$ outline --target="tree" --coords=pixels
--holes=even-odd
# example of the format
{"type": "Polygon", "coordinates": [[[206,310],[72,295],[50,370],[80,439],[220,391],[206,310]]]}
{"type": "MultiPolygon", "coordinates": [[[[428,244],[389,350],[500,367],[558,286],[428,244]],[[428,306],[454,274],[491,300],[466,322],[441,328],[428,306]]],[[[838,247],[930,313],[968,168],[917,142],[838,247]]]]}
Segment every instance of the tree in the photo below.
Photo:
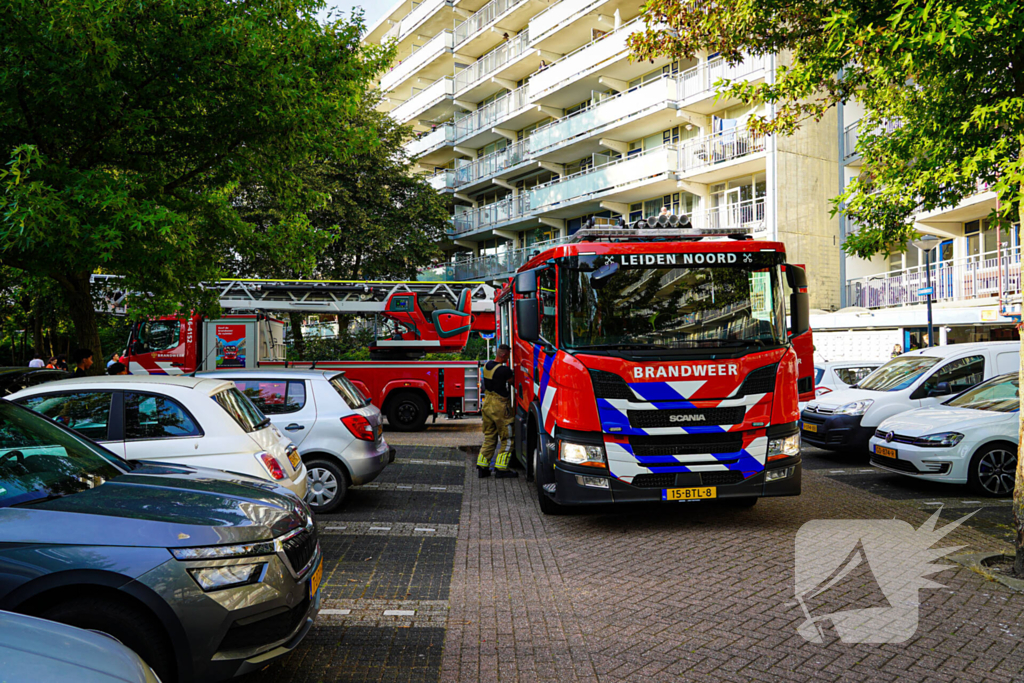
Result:
{"type": "Polygon", "coordinates": [[[289,235],[275,256],[283,262],[302,264],[312,227],[303,214],[320,199],[294,170],[313,154],[348,158],[374,144],[367,131],[346,126],[373,75],[387,62],[387,50],[360,46],[361,17],[320,26],[315,15],[324,6],[321,0],[150,0],[141,3],[128,0],[0,0],[5,49],[0,54],[0,149],[10,160],[0,175],[0,263],[58,283],[74,325],[77,342],[102,357],[89,277],[97,271],[123,276],[126,289],[141,293],[131,302],[134,316],[217,307],[211,293],[196,286],[202,281],[217,279],[234,259],[266,244],[239,215],[231,201],[238,186],[259,186],[277,194],[288,217],[281,223],[289,235]]]}
{"type": "MultiPolygon", "coordinates": [[[[634,58],[645,59],[663,55],[692,57],[699,50],[719,51],[726,60],[739,61],[746,52],[755,55],[781,54],[789,63],[771,83],[719,83],[719,91],[752,104],[774,104],[774,115],[755,119],[751,125],[762,132],[789,135],[808,119],[818,119],[831,107],[856,97],[867,112],[859,127],[863,172],[835,202],[835,210],[843,210],[860,228],[846,239],[843,250],[861,257],[903,250],[915,231],[909,218],[912,213],[956,205],[986,183],[1000,197],[1000,210],[991,216],[1005,224],[1024,217],[1024,13],[1016,0],[898,0],[894,3],[869,0],[715,0],[649,0],[645,6],[647,30],[631,39],[634,58]]],[[[1013,508],[1016,528],[1015,574],[1024,577],[1024,458],[1018,457],[1013,508]]]]}

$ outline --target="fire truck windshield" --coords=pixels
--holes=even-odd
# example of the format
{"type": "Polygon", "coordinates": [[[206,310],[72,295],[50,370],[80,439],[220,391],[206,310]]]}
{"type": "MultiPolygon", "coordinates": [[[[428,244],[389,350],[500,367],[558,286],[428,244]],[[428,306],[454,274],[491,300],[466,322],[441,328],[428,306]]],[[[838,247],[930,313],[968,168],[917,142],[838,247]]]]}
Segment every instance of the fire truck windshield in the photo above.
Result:
{"type": "Polygon", "coordinates": [[[660,254],[651,267],[649,255],[618,255],[565,259],[559,274],[561,338],[566,349],[646,350],[691,349],[731,346],[776,346],[786,343],[785,315],[778,259],[775,254],[731,254],[701,254],[696,263],[692,254],[660,254]],[[700,260],[714,265],[696,265],[700,260]]]}

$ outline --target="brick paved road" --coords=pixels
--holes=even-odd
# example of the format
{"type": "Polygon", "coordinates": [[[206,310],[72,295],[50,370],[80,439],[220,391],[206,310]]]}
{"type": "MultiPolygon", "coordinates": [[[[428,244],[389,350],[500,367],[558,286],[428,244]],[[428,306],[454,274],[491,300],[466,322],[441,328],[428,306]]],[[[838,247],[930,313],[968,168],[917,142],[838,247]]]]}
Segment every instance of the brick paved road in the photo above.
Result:
{"type": "MultiPolygon", "coordinates": [[[[298,650],[247,681],[806,681],[1024,681],[1024,597],[959,567],[933,577],[947,588],[920,591],[920,630],[905,644],[851,645],[840,643],[826,625],[825,645],[808,644],[796,632],[804,614],[793,605],[794,534],[806,520],[836,518],[900,518],[918,527],[931,507],[875,485],[850,486],[852,474],[823,458],[806,472],[802,497],[761,501],[749,511],[708,504],[647,505],[559,517],[541,516],[532,486],[523,480],[477,480],[469,455],[452,447],[477,437],[451,424],[443,433],[416,435],[433,446],[399,445],[397,464],[386,472],[377,490],[360,488],[342,513],[324,518],[325,613],[298,650]]],[[[815,614],[886,604],[869,572],[857,571],[809,605],[815,614]]],[[[983,527],[959,529],[939,545],[966,544],[973,550],[1007,548],[1000,539],[980,532],[983,527]]]]}

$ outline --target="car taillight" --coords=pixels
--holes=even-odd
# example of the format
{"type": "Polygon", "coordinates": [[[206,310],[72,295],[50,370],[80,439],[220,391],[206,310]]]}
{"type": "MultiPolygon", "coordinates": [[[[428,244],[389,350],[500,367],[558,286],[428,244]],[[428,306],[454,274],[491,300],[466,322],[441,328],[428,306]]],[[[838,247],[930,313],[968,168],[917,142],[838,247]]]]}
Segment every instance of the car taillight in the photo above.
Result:
{"type": "Polygon", "coordinates": [[[258,456],[261,460],[273,478],[273,479],[278,480],[284,479],[286,475],[281,465],[275,457],[266,452],[262,452],[258,456]]]}
{"type": "Polygon", "coordinates": [[[815,397],[819,397],[832,391],[830,388],[824,387],[817,387],[815,390],[815,397]]]}
{"type": "Polygon", "coordinates": [[[368,419],[362,415],[358,414],[354,414],[340,419],[346,426],[356,439],[370,441],[374,441],[374,430],[368,419]]]}

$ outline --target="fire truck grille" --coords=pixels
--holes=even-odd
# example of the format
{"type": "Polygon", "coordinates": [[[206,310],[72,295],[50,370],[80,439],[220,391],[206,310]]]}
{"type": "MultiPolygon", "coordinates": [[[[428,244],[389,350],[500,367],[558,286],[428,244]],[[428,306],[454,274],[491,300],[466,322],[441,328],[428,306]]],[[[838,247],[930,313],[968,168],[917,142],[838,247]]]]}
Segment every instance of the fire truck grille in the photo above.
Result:
{"type": "Polygon", "coordinates": [[[634,477],[631,483],[633,486],[643,488],[667,488],[675,486],[676,478],[676,474],[642,474],[634,477]]]}
{"type": "Polygon", "coordinates": [[[742,437],[740,433],[726,433],[720,434],[649,436],[631,436],[628,441],[635,456],[675,455],[714,453],[733,453],[742,450],[742,437]]]}
{"type": "Polygon", "coordinates": [[[635,396],[623,378],[613,373],[604,371],[591,369],[589,371],[594,388],[596,398],[613,399],[621,399],[634,400],[635,396]]]}
{"type": "Polygon", "coordinates": [[[773,392],[775,387],[775,380],[777,372],[777,365],[773,364],[759,368],[751,372],[744,381],[739,390],[736,396],[744,396],[752,394],[763,394],[773,392]]]}
{"type": "Polygon", "coordinates": [[[705,472],[701,473],[702,484],[706,486],[719,486],[736,484],[742,481],[744,477],[742,472],[734,471],[719,471],[717,472],[705,472]]]}
{"type": "Polygon", "coordinates": [[[741,406],[702,409],[631,410],[627,411],[630,427],[642,429],[712,425],[729,425],[742,423],[745,415],[745,408],[741,406]]]}

